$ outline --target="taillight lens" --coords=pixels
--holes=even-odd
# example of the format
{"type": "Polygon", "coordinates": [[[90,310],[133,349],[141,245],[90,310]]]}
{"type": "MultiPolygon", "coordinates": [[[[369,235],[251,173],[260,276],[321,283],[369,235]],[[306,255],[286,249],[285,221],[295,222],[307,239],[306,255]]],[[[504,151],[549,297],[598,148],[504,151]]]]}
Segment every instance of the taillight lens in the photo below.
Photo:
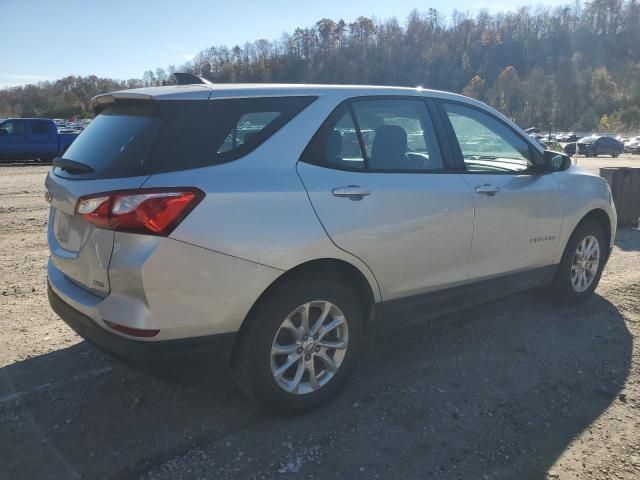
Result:
{"type": "Polygon", "coordinates": [[[179,188],[175,189],[151,189],[131,191],[117,191],[82,197],[78,201],[75,212],[89,222],[101,228],[113,230],[164,236],[169,235],[175,228],[200,201],[204,196],[203,192],[195,188],[179,188]]]}

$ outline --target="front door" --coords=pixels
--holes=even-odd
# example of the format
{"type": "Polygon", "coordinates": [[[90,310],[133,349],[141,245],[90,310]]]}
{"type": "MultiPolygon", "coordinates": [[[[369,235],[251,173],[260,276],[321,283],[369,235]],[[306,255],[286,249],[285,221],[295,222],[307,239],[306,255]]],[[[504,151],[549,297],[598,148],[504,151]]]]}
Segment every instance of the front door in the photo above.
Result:
{"type": "Polygon", "coordinates": [[[475,223],[469,268],[470,279],[469,300],[473,303],[475,296],[495,296],[541,284],[548,273],[557,249],[562,225],[562,200],[559,185],[552,174],[541,172],[534,167],[534,153],[531,146],[514,130],[499,118],[474,107],[457,103],[442,102],[444,121],[449,123],[461,155],[462,175],[472,192],[475,209],[475,223]]]}
{"type": "Polygon", "coordinates": [[[19,119],[12,119],[4,121],[0,126],[1,131],[2,130],[0,137],[0,151],[5,153],[2,155],[8,159],[23,159],[27,151],[28,135],[25,120],[19,119]]]}
{"type": "Polygon", "coordinates": [[[318,217],[330,237],[338,247],[355,255],[367,264],[374,274],[380,286],[384,305],[390,307],[390,314],[385,317],[398,326],[449,310],[451,305],[460,306],[468,276],[467,265],[473,228],[473,205],[469,190],[461,175],[449,171],[442,154],[424,100],[401,99],[360,99],[334,112],[312,141],[297,168],[318,217]]]}

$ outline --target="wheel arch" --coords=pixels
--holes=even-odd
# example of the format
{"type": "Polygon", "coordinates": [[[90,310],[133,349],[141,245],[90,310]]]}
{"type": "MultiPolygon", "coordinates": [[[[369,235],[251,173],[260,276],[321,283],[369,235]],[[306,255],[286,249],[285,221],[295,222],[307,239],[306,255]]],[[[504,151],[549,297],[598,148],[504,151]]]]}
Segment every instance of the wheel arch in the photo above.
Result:
{"type": "Polygon", "coordinates": [[[365,275],[356,266],[342,259],[330,258],[322,258],[304,262],[286,271],[271,283],[259,296],[245,317],[238,331],[232,352],[231,359],[232,364],[237,360],[248,326],[248,320],[267,296],[284,282],[303,276],[314,274],[334,276],[342,280],[353,288],[362,308],[366,327],[372,323],[376,298],[374,291],[377,286],[371,284],[365,275]]]}
{"type": "Polygon", "coordinates": [[[592,220],[598,224],[602,229],[608,244],[607,251],[611,245],[612,239],[611,237],[612,233],[612,227],[611,220],[607,212],[600,208],[596,208],[591,210],[583,216],[581,220],[577,223],[573,230],[574,231],[583,223],[588,220],[592,220]]]}
{"type": "Polygon", "coordinates": [[[595,207],[586,212],[580,218],[567,233],[564,241],[559,252],[560,254],[557,258],[557,263],[561,262],[564,255],[565,255],[567,246],[575,232],[585,221],[593,221],[602,228],[607,244],[605,249],[605,253],[607,260],[610,253],[613,240],[612,235],[614,231],[615,227],[609,213],[604,209],[599,207],[595,207]]]}

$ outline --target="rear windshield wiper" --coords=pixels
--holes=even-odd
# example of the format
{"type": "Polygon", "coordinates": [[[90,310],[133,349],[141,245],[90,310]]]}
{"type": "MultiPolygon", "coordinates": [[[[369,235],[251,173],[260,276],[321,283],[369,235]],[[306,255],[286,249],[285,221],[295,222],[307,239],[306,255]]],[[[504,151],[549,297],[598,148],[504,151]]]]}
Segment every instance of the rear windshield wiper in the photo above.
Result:
{"type": "Polygon", "coordinates": [[[92,167],[83,163],[61,157],[55,157],[52,163],[54,167],[57,167],[70,173],[90,173],[94,171],[92,167]]]}

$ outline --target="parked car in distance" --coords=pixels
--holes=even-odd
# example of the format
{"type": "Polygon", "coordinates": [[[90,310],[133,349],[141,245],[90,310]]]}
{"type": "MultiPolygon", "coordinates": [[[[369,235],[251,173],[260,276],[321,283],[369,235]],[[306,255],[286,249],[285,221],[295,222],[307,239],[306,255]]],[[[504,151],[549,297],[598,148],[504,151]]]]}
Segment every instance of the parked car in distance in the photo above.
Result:
{"type": "Polygon", "coordinates": [[[596,157],[599,155],[610,155],[615,158],[617,157],[623,152],[624,146],[621,142],[611,137],[605,136],[590,136],[580,139],[577,143],[578,154],[584,155],[587,157],[596,157]]]}
{"type": "Polygon", "coordinates": [[[624,144],[624,151],[630,153],[637,153],[640,149],[640,136],[635,136],[637,137],[632,137],[627,140],[624,144]]]}
{"type": "Polygon", "coordinates": [[[567,133],[563,133],[559,135],[558,134],[557,140],[564,143],[567,142],[575,142],[580,138],[573,132],[569,132],[567,133]]]}
{"type": "Polygon", "coordinates": [[[54,120],[35,118],[11,118],[0,122],[0,159],[9,160],[37,159],[47,161],[63,154],[76,138],[78,134],[59,133],[54,120]]]}
{"type": "Polygon", "coordinates": [[[545,148],[545,143],[542,139],[542,137],[537,134],[529,134],[529,137],[535,142],[543,148],[545,148]]]}
{"type": "Polygon", "coordinates": [[[560,302],[581,302],[592,296],[609,255],[616,229],[616,212],[605,180],[572,164],[568,156],[545,150],[506,117],[479,101],[446,92],[394,87],[293,85],[202,84],[137,89],[100,95],[92,101],[98,115],[47,174],[45,185],[50,208],[48,227],[48,294],[52,309],[80,335],[117,356],[154,366],[156,357],[182,351],[203,354],[202,365],[230,366],[243,390],[267,408],[285,414],[306,412],[329,401],[348,380],[369,334],[388,335],[392,330],[529,288],[546,286],[560,302]]]}
{"type": "Polygon", "coordinates": [[[576,154],[577,148],[576,144],[577,143],[573,142],[572,143],[568,143],[564,146],[562,151],[567,155],[572,156],[576,154]]]}
{"type": "Polygon", "coordinates": [[[544,148],[547,150],[563,153],[563,148],[561,144],[556,140],[552,137],[549,141],[549,139],[544,139],[541,141],[544,148]]]}

